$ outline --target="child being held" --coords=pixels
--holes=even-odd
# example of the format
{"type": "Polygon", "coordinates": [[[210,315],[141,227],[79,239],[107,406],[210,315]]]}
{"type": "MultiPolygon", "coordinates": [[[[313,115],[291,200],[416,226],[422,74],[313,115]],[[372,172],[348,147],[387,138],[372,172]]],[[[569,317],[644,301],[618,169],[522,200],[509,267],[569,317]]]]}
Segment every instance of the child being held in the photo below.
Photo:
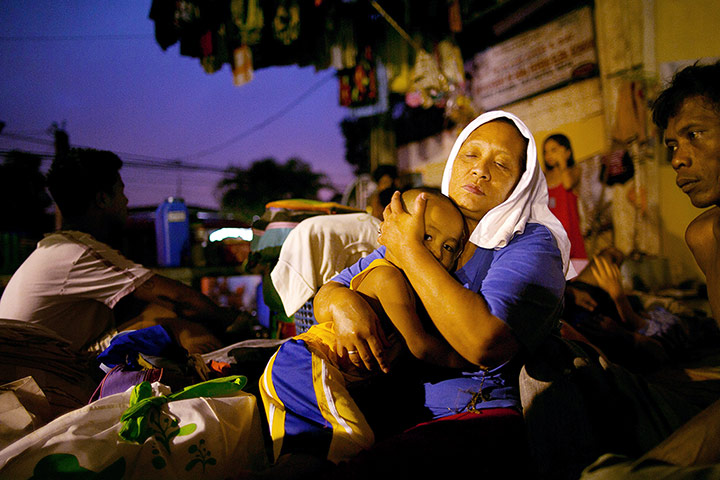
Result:
{"type": "MultiPolygon", "coordinates": [[[[468,365],[437,333],[428,332],[428,327],[433,330],[426,313],[402,271],[396,266],[392,252],[386,251],[384,258],[377,259],[351,280],[350,288],[357,291],[366,300],[376,313],[391,345],[387,358],[391,364],[406,346],[414,357],[440,366],[459,367],[468,365]]],[[[464,221],[461,213],[450,199],[435,190],[427,188],[407,190],[401,197],[406,209],[413,209],[415,197],[424,191],[428,198],[425,216],[425,245],[448,272],[453,269],[464,245],[465,233],[464,221]]],[[[303,339],[311,350],[321,352],[344,372],[350,375],[366,376],[369,372],[355,368],[348,357],[339,357],[335,347],[335,334],[331,321],[311,327],[306,333],[295,338],[303,339]]]]}
{"type": "MultiPolygon", "coordinates": [[[[356,432],[349,437],[357,441],[364,437],[368,443],[360,447],[368,447],[373,441],[373,433],[361,412],[344,410],[348,405],[333,405],[334,399],[344,397],[341,392],[378,374],[355,366],[344,352],[338,352],[333,322],[326,322],[317,325],[285,342],[271,359],[260,381],[260,391],[266,411],[273,413],[270,428],[277,456],[287,450],[302,451],[302,445],[295,445],[294,439],[303,437],[296,434],[286,437],[286,429],[319,430],[332,426],[334,431],[348,428],[356,432]],[[302,419],[285,418],[285,407],[298,400],[300,404],[308,399],[320,405],[324,418],[302,419]],[[315,423],[317,427],[308,426],[308,419],[315,423]]],[[[390,346],[385,352],[390,366],[408,352],[418,359],[440,367],[463,368],[469,365],[442,337],[434,328],[404,273],[396,265],[391,251],[385,251],[384,258],[377,258],[352,279],[350,288],[362,295],[377,314],[390,346]]],[[[467,236],[464,217],[453,201],[435,189],[418,188],[405,191],[401,196],[405,210],[413,212],[416,197],[423,192],[427,199],[424,218],[425,245],[446,270],[452,271],[462,251],[467,236]]],[[[333,436],[333,442],[342,442],[345,436],[333,436]]]]}

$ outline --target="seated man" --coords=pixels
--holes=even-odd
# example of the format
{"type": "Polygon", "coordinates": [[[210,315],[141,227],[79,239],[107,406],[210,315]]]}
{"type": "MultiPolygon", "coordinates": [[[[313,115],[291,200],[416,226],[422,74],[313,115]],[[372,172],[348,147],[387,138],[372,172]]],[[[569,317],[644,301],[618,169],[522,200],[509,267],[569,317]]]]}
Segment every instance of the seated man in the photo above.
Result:
{"type": "Polygon", "coordinates": [[[177,281],[156,274],[144,267],[129,260],[108,245],[119,238],[127,218],[127,199],[119,172],[123,162],[112,152],[73,148],[66,157],[55,159],[47,175],[47,186],[63,218],[62,230],[48,234],[39,242],[36,249],[15,272],[0,299],[0,318],[32,322],[49,328],[68,340],[75,349],[98,351],[103,349],[117,330],[140,328],[162,323],[172,330],[179,342],[191,353],[202,353],[221,347],[218,337],[234,320],[237,315],[220,307],[199,292],[177,281]],[[116,318],[117,306],[121,299],[138,301],[150,309],[132,321],[127,318],[116,318]]]}
{"type": "MultiPolygon", "coordinates": [[[[705,209],[686,227],[685,240],[697,264],[705,275],[710,308],[716,322],[720,323],[720,248],[720,167],[720,62],[709,65],[694,65],[677,72],[670,84],[658,97],[653,105],[653,122],[663,131],[663,139],[670,155],[672,168],[676,171],[676,184],[689,198],[694,206],[705,209]]],[[[614,455],[604,455],[584,471],[582,478],[592,480],[623,478],[635,479],[654,478],[692,479],[701,478],[717,478],[720,473],[720,403],[716,402],[708,407],[659,444],[637,459],[614,455]]]]}

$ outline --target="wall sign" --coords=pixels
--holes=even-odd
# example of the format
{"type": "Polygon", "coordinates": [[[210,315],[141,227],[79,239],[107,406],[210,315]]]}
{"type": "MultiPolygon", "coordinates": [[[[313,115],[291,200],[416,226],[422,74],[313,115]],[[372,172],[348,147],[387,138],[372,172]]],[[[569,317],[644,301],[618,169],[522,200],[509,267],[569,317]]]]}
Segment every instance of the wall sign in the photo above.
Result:
{"type": "Polygon", "coordinates": [[[471,94],[475,105],[481,112],[501,106],[543,91],[576,78],[584,78],[597,73],[597,57],[591,11],[589,6],[569,13],[541,27],[524,33],[476,54],[469,69],[472,73],[471,94]]]}

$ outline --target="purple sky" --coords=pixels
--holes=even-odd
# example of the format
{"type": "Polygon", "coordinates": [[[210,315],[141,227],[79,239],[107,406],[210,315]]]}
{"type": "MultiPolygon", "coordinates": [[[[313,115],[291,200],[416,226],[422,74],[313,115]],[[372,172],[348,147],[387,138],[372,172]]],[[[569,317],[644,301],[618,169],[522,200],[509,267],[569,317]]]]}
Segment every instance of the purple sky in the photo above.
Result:
{"type": "MultiPolygon", "coordinates": [[[[252,82],[235,88],[228,65],[214,74],[206,74],[197,59],[181,56],[177,43],[164,52],[154,39],[154,22],[147,18],[152,0],[93,1],[3,0],[0,18],[0,120],[6,123],[0,138],[0,150],[20,149],[35,152],[51,152],[49,128],[53,122],[64,123],[72,145],[114,150],[127,162],[150,157],[159,161],[178,159],[188,163],[223,169],[229,165],[247,166],[255,160],[272,156],[281,162],[296,156],[310,163],[315,171],[325,173],[340,191],[353,180],[352,169],[344,160],[344,142],[339,123],[349,112],[338,105],[338,87],[330,69],[316,73],[313,68],[281,67],[258,70],[252,82]],[[208,155],[192,155],[221,146],[240,135],[239,140],[208,155]],[[265,128],[252,128],[270,122],[265,128]],[[38,141],[25,141],[26,136],[38,141]]],[[[170,195],[180,194],[188,204],[217,208],[214,186],[222,178],[220,173],[139,168],[126,164],[122,172],[131,206],[157,204],[170,195]]]]}

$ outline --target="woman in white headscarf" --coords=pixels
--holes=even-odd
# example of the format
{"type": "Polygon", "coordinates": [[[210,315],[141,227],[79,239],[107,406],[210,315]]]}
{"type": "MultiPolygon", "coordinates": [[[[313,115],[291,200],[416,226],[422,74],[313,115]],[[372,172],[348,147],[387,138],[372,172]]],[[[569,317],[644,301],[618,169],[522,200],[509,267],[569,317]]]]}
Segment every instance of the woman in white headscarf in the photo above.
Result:
{"type": "MultiPolygon", "coordinates": [[[[425,200],[423,193],[417,197],[413,215],[405,211],[397,193],[384,213],[384,224],[379,241],[384,246],[340,274],[320,289],[315,300],[315,314],[318,321],[334,321],[339,352],[357,366],[388,371],[383,351],[387,344],[375,313],[359,295],[346,288],[351,278],[388,249],[392,251],[437,330],[458,353],[476,367],[473,371],[435,370],[424,364],[389,372],[386,388],[399,389],[400,395],[378,394],[370,404],[363,401],[361,407],[372,429],[383,427],[417,407],[430,419],[485,410],[492,415],[506,416],[512,426],[521,421],[517,378],[524,354],[534,351],[557,325],[569,264],[569,242],[561,224],[550,212],[547,205],[547,185],[538,164],[535,143],[527,127],[512,114],[495,110],[479,116],[461,132],[449,156],[442,183],[442,191],[456,203],[464,215],[470,236],[454,272],[448,273],[425,246],[424,212],[425,200]]],[[[342,420],[343,412],[356,398],[336,398],[331,388],[317,388],[320,408],[328,424],[334,426],[326,447],[331,450],[341,442],[353,448],[354,425],[342,420]]],[[[409,416],[402,421],[419,422],[424,418],[409,416]]],[[[326,457],[337,462],[336,452],[326,457]]],[[[298,444],[285,438],[284,445],[298,444]]],[[[281,453],[293,453],[283,445],[281,453]]]]}
{"type": "MultiPolygon", "coordinates": [[[[510,358],[523,347],[533,350],[546,335],[554,321],[564,288],[564,280],[574,275],[569,259],[570,244],[561,224],[548,209],[547,186],[538,162],[535,142],[529,130],[521,120],[508,112],[492,111],[479,116],[460,133],[450,153],[442,181],[441,190],[457,203],[465,217],[470,236],[454,275],[440,272],[422,244],[423,228],[422,209],[414,215],[404,212],[398,198],[386,209],[383,234],[379,241],[397,255],[403,269],[438,329],[456,350],[472,363],[483,366],[494,366],[510,358]]],[[[371,368],[377,363],[383,365],[381,338],[372,322],[355,322],[360,315],[343,315],[359,308],[347,309],[343,299],[333,298],[336,285],[331,283],[316,296],[316,316],[319,321],[327,320],[327,313],[350,325],[341,331],[342,342],[347,351],[358,353],[350,356],[353,362],[371,368]],[[357,335],[347,335],[346,330],[353,330],[357,335]]],[[[342,275],[333,280],[344,282],[342,275]]],[[[344,297],[344,288],[337,295],[344,297]]]]}

